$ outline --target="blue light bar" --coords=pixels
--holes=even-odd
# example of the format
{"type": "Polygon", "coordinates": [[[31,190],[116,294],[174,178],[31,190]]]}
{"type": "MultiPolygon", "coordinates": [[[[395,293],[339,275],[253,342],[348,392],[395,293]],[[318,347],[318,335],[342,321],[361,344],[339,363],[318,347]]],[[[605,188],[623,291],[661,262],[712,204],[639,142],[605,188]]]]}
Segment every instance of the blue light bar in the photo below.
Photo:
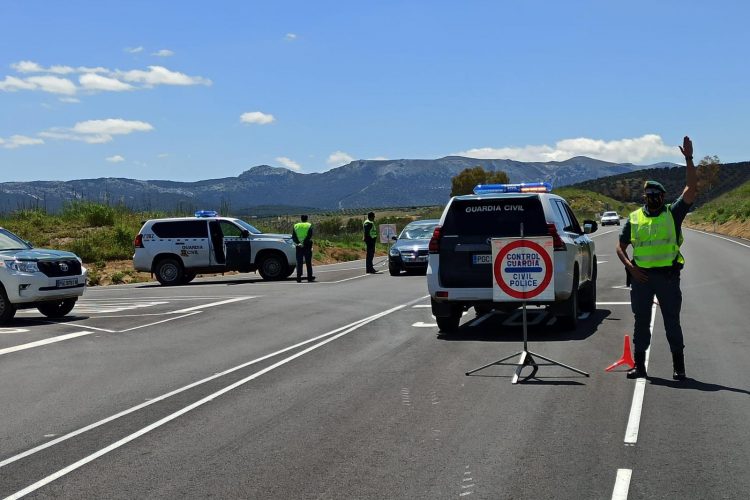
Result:
{"type": "Polygon", "coordinates": [[[476,186],[473,191],[477,195],[483,194],[500,193],[546,193],[551,192],[552,188],[551,184],[547,182],[533,182],[531,183],[505,184],[481,184],[476,186]]]}
{"type": "Polygon", "coordinates": [[[194,213],[194,216],[199,218],[206,217],[217,217],[218,215],[219,214],[215,211],[211,210],[199,210],[194,213]]]}

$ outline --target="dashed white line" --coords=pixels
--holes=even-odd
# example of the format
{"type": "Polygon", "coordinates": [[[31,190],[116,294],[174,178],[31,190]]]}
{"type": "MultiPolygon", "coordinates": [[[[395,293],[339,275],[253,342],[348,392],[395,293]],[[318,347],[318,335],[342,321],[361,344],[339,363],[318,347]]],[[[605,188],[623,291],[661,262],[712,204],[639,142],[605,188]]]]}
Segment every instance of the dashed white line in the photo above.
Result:
{"type": "Polygon", "coordinates": [[[42,340],[7,348],[3,349],[0,349],[0,355],[1,355],[42,346],[74,338],[92,334],[92,331],[79,331],[42,340]]]}
{"type": "Polygon", "coordinates": [[[627,500],[630,482],[632,474],[632,469],[618,469],[617,473],[616,480],[611,499],[614,500],[627,500]]]}

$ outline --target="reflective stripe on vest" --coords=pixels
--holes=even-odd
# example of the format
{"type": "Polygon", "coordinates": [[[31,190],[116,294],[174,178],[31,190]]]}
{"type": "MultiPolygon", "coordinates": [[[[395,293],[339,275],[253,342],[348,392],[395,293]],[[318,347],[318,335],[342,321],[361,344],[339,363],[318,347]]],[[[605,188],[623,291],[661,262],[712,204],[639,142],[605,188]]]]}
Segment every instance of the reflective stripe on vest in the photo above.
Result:
{"type": "Polygon", "coordinates": [[[376,231],[374,222],[369,220],[370,219],[366,219],[363,224],[363,226],[366,230],[368,224],[370,225],[369,234],[370,238],[374,239],[377,238],[377,231],[376,231]]]}
{"type": "Polygon", "coordinates": [[[300,243],[304,242],[304,241],[308,234],[312,224],[308,222],[299,222],[294,225],[294,232],[298,239],[300,243]]]}
{"type": "Polygon", "coordinates": [[[629,217],[631,226],[631,243],[634,249],[633,258],[638,266],[644,268],[669,267],[676,261],[684,264],[684,259],[679,251],[683,238],[681,234],[678,241],[674,220],[668,204],[665,210],[657,217],[647,217],[642,208],[631,213],[629,217]]]}

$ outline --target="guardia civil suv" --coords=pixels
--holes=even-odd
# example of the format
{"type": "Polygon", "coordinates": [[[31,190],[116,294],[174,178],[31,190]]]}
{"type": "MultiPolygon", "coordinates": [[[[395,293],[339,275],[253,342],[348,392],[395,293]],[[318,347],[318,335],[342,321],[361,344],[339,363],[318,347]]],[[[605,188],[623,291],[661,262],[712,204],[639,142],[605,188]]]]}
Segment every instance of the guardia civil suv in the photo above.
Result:
{"type": "Polygon", "coordinates": [[[152,272],[161,285],[177,285],[189,283],[197,274],[210,273],[221,273],[229,271],[250,272],[257,271],[264,280],[280,280],[289,277],[296,267],[295,247],[291,235],[263,233],[252,225],[240,219],[220,216],[214,211],[198,211],[194,217],[154,219],[146,221],[134,241],[133,265],[136,271],[152,272]]]}
{"type": "Polygon", "coordinates": [[[441,331],[448,332],[457,330],[463,311],[473,307],[479,314],[493,310],[510,311],[520,306],[521,302],[493,302],[492,252],[491,238],[520,237],[520,228],[523,223],[524,236],[551,236],[553,240],[554,301],[540,302],[529,300],[528,304],[547,306],[564,329],[574,329],[577,325],[579,311],[595,311],[597,266],[594,241],[587,235],[597,229],[596,221],[585,220],[582,228],[566,200],[550,192],[552,187],[546,183],[530,183],[477,186],[473,195],[456,196],[449,201],[434,232],[429,245],[427,280],[433,314],[441,331]]]}
{"type": "Polygon", "coordinates": [[[63,317],[72,311],[78,298],[83,294],[86,286],[87,272],[80,259],[74,253],[56,250],[35,248],[26,241],[6,229],[0,228],[0,324],[6,323],[12,319],[18,309],[36,308],[45,316],[54,318],[63,317]]]}

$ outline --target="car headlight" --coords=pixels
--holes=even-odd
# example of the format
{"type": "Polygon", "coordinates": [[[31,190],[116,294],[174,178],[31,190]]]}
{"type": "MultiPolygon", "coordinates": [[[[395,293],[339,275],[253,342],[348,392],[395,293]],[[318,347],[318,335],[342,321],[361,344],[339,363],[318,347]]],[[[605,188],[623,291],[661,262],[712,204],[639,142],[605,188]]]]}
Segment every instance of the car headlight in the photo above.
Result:
{"type": "Polygon", "coordinates": [[[10,260],[6,260],[5,263],[6,267],[14,271],[27,273],[31,273],[40,272],[36,261],[26,261],[10,260]]]}
{"type": "Polygon", "coordinates": [[[389,255],[395,257],[399,256],[400,255],[400,251],[395,247],[392,247],[389,251],[389,255]]]}

